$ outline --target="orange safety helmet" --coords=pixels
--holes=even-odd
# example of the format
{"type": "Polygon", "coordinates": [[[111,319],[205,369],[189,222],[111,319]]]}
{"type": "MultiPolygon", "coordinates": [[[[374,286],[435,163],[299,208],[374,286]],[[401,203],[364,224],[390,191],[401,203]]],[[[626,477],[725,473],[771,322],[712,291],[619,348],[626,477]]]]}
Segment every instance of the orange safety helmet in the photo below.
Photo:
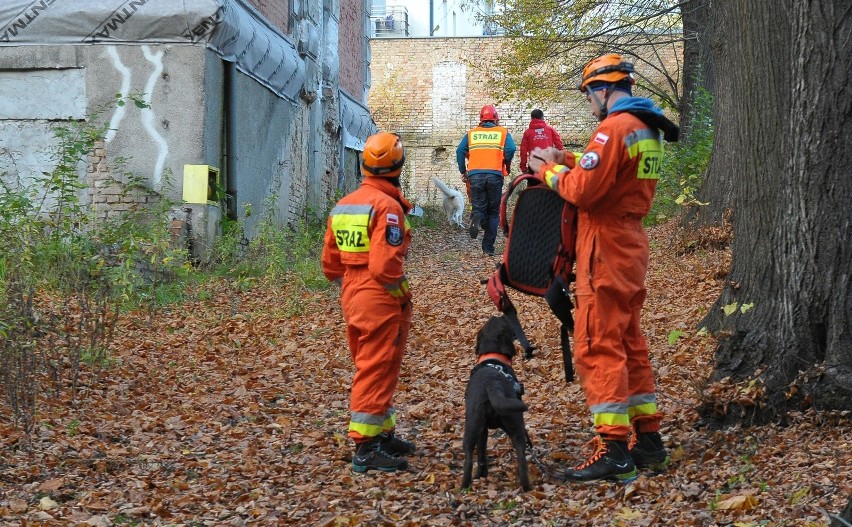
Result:
{"type": "Polygon", "coordinates": [[[481,108],[480,114],[480,122],[491,121],[495,122],[499,121],[499,116],[496,107],[492,105],[486,105],[481,108]]]}
{"type": "Polygon", "coordinates": [[[372,176],[388,178],[394,178],[399,176],[405,160],[404,150],[400,137],[396,134],[385,132],[380,132],[368,137],[363,150],[361,167],[363,176],[372,176]]]}
{"type": "Polygon", "coordinates": [[[623,61],[621,55],[617,54],[607,54],[591,60],[584,67],[581,81],[577,88],[582,92],[585,92],[588,85],[593,82],[601,82],[613,84],[628,79],[632,85],[636,83],[633,77],[634,67],[632,63],[623,61]]]}

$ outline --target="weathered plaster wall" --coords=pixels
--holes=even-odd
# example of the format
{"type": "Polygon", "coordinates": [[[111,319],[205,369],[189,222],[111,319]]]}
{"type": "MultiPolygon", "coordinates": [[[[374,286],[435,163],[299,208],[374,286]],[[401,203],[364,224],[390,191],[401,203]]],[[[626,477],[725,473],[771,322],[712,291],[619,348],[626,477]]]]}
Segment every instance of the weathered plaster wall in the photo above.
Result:
{"type": "MultiPolygon", "coordinates": [[[[81,192],[81,199],[97,203],[99,213],[107,217],[128,207],[116,197],[130,174],[147,182],[152,191],[179,203],[183,196],[183,165],[210,165],[220,169],[223,182],[230,182],[229,191],[235,192],[236,217],[245,221],[247,234],[252,235],[259,220],[269,214],[282,223],[295,222],[308,211],[321,215],[340,187],[344,159],[351,159],[374,125],[364,103],[368,84],[366,29],[367,11],[362,0],[266,0],[250,0],[255,10],[283,33],[281,44],[294,50],[304,80],[296,97],[278,96],[201,44],[3,46],[0,55],[0,168],[4,183],[26,185],[36,175],[56,167],[54,127],[85,119],[109,120],[111,129],[95,154],[79,164],[80,177],[99,182],[97,189],[81,192]],[[114,104],[116,93],[138,97],[147,107],[114,104]],[[112,169],[119,156],[125,160],[120,170],[112,169]],[[341,76],[341,51],[347,66],[341,76]]],[[[141,204],[152,201],[145,196],[134,203],[141,204]]]]}
{"type": "MultiPolygon", "coordinates": [[[[154,45],[128,46],[94,45],[90,46],[40,46],[4,47],[0,59],[0,82],[17,87],[20,96],[0,118],[0,169],[25,184],[36,174],[55,165],[51,150],[56,144],[52,129],[73,120],[109,121],[110,128],[104,141],[107,155],[113,157],[120,155],[126,159],[124,170],[148,181],[152,189],[172,199],[181,200],[183,164],[215,164],[216,160],[205,160],[203,145],[207,109],[204,86],[206,62],[212,58],[202,46],[154,45]],[[122,106],[115,105],[116,94],[137,97],[149,106],[141,109],[131,102],[122,106]],[[44,81],[62,79],[60,85],[44,81]],[[47,90],[33,89],[40,85],[47,90]]],[[[113,177],[126,180],[124,173],[114,172],[113,177]]]]}

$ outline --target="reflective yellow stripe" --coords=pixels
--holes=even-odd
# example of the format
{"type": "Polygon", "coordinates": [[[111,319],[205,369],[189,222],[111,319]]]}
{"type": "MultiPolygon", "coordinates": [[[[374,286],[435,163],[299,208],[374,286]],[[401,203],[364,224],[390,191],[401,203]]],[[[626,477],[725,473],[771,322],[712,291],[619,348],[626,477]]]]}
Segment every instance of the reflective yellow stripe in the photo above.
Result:
{"type": "Polygon", "coordinates": [[[335,234],[336,243],[339,250],[345,252],[359,253],[368,252],[370,248],[370,243],[368,231],[371,208],[367,206],[337,206],[331,211],[332,221],[332,229],[335,234]]]}
{"type": "Polygon", "coordinates": [[[628,407],[628,414],[631,419],[638,416],[647,415],[653,415],[657,413],[657,405],[653,402],[642,404],[628,407]]]}
{"type": "Polygon", "coordinates": [[[383,431],[389,431],[394,429],[397,421],[395,413],[391,413],[389,417],[384,420],[383,425],[383,431]]]}
{"type": "Polygon", "coordinates": [[[353,431],[365,437],[375,437],[383,432],[393,430],[397,421],[395,410],[392,408],[383,416],[373,415],[360,412],[352,412],[349,425],[349,431],[353,431]]]}
{"type": "Polygon", "coordinates": [[[503,149],[503,136],[502,131],[473,131],[470,135],[469,149],[488,148],[496,148],[503,149]]]}
{"type": "Polygon", "coordinates": [[[353,431],[363,436],[368,437],[373,437],[377,436],[383,432],[383,425],[376,425],[361,423],[353,422],[349,422],[349,431],[353,431]]]}
{"type": "Polygon", "coordinates": [[[631,160],[641,153],[637,175],[637,179],[651,179],[658,180],[660,176],[660,172],[663,158],[663,147],[658,132],[647,129],[642,129],[634,132],[625,138],[625,145],[631,160]]]}
{"type": "Polygon", "coordinates": [[[597,426],[601,425],[622,426],[629,426],[630,422],[627,414],[617,413],[594,413],[594,425],[597,426]]]}
{"type": "Polygon", "coordinates": [[[563,165],[555,165],[549,169],[545,172],[544,179],[549,188],[553,189],[558,186],[559,174],[563,171],[567,169],[567,167],[563,165]]]}
{"type": "Polygon", "coordinates": [[[384,285],[385,289],[389,292],[389,294],[395,298],[400,298],[409,292],[409,284],[407,279],[404,275],[401,280],[395,283],[384,285]]]}

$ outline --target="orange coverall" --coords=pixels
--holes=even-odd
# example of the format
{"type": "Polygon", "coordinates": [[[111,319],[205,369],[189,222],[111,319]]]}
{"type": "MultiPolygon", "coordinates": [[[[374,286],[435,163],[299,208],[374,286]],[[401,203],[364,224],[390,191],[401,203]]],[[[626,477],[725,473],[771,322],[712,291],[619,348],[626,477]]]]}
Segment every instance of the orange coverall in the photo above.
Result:
{"type": "Polygon", "coordinates": [[[411,241],[411,231],[406,215],[412,206],[390,181],[381,177],[369,176],[364,179],[360,188],[341,199],[329,214],[321,263],[324,274],[331,281],[342,279],[341,301],[350,351],[356,370],[351,386],[349,435],[357,444],[394,429],[397,420],[392,401],[399,378],[401,363],[411,323],[411,298],[403,267],[404,259],[411,241]]]}
{"type": "MultiPolygon", "coordinates": [[[[655,385],[645,338],[640,328],[640,314],[646,295],[645,280],[649,257],[649,243],[642,221],[650,210],[659,174],[663,148],[660,134],[629,113],[615,112],[606,117],[599,125],[585,151],[573,169],[548,164],[541,169],[546,183],[564,198],[578,207],[575,332],[575,366],[598,432],[605,439],[627,441],[631,425],[639,432],[659,431],[662,414],[657,411],[655,385]]],[[[565,152],[567,166],[568,157],[574,153],[565,152]]]]}

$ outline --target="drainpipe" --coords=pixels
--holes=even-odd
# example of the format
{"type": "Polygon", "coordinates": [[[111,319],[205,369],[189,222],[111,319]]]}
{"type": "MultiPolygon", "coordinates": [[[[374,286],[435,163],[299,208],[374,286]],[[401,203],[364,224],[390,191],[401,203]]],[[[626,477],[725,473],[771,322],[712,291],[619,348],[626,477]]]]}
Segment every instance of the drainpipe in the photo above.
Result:
{"type": "Polygon", "coordinates": [[[434,0],[429,0],[429,36],[433,36],[434,22],[434,0]]]}
{"type": "Polygon", "coordinates": [[[226,191],[226,211],[223,211],[230,220],[238,220],[237,201],[236,168],[237,135],[236,102],[237,85],[236,87],[237,70],[235,62],[224,61],[224,95],[225,117],[225,171],[226,179],[225,183],[226,191]]]}

